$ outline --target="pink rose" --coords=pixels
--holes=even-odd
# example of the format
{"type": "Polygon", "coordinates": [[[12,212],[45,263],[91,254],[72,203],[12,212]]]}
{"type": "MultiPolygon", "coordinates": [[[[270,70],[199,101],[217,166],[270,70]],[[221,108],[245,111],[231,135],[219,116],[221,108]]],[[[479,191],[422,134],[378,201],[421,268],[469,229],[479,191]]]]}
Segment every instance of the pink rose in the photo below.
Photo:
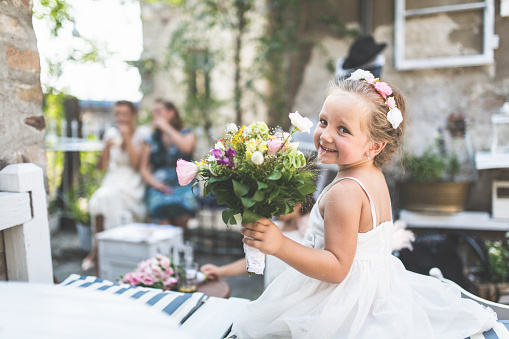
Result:
{"type": "Polygon", "coordinates": [[[173,285],[178,282],[177,278],[173,277],[170,277],[166,279],[163,283],[165,286],[169,286],[173,285]]]}
{"type": "Polygon", "coordinates": [[[169,268],[168,267],[165,271],[166,276],[172,276],[174,272],[173,269],[169,268]]]}
{"type": "Polygon", "coordinates": [[[274,155],[275,154],[280,150],[284,143],[284,141],[279,139],[272,139],[274,140],[269,140],[267,144],[268,148],[268,152],[270,155],[274,155]]]}
{"type": "Polygon", "coordinates": [[[198,168],[196,164],[180,159],[177,162],[177,166],[176,170],[178,178],[179,184],[182,186],[188,185],[196,176],[198,172],[198,168]]]}
{"type": "Polygon", "coordinates": [[[133,286],[139,285],[141,281],[140,277],[136,274],[133,274],[131,277],[130,282],[129,284],[133,286]]]}
{"type": "Polygon", "coordinates": [[[375,82],[376,78],[371,74],[367,75],[366,74],[365,81],[368,82],[369,84],[373,84],[375,82]]]}
{"type": "Polygon", "coordinates": [[[390,108],[394,108],[396,104],[395,101],[394,97],[388,97],[386,101],[386,105],[390,108]]]}
{"type": "Polygon", "coordinates": [[[376,90],[385,98],[389,95],[391,95],[393,91],[392,90],[388,84],[384,82],[378,82],[374,85],[376,90]]]}
{"type": "Polygon", "coordinates": [[[144,276],[142,280],[142,283],[145,285],[150,286],[154,284],[157,281],[148,276],[144,276]]]}

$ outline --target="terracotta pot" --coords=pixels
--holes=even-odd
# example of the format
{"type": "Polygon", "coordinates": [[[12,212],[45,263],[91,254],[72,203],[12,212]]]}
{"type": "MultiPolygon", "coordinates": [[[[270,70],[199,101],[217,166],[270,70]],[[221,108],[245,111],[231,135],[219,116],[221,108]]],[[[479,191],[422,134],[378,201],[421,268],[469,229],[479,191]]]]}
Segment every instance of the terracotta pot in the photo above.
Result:
{"type": "Polygon", "coordinates": [[[472,182],[438,182],[430,183],[407,182],[399,184],[402,208],[415,211],[426,212],[454,213],[464,210],[469,197],[470,191],[472,186],[472,182]]]}

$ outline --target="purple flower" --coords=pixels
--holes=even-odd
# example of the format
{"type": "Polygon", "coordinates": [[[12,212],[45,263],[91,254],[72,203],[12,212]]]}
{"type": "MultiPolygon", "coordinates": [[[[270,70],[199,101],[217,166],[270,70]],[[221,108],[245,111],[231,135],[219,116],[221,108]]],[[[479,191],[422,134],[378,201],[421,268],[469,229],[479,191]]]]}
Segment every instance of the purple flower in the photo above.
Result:
{"type": "Polygon", "coordinates": [[[236,152],[234,148],[233,150],[230,146],[226,152],[226,156],[229,158],[233,158],[236,154],[236,152]]]}
{"type": "Polygon", "coordinates": [[[220,164],[224,166],[225,166],[229,165],[230,161],[229,158],[223,158],[225,159],[218,160],[218,164],[220,164]]]}
{"type": "Polygon", "coordinates": [[[217,159],[221,159],[222,157],[222,151],[219,149],[218,149],[215,148],[210,151],[211,155],[215,157],[217,159]]]}

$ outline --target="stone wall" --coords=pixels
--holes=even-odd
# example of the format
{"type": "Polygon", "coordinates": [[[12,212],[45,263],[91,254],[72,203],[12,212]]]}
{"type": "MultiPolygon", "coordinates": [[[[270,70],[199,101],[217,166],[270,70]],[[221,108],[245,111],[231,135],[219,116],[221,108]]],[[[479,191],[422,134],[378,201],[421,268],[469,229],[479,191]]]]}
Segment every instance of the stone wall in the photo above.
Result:
{"type": "MultiPolygon", "coordinates": [[[[43,97],[40,82],[40,65],[36,39],[32,24],[32,0],[0,0],[0,169],[11,163],[32,162],[46,169],[46,156],[44,148],[44,132],[45,124],[41,105],[43,97]]],[[[3,235],[0,234],[0,276],[0,280],[5,277],[5,258],[3,248],[3,235]]]]}

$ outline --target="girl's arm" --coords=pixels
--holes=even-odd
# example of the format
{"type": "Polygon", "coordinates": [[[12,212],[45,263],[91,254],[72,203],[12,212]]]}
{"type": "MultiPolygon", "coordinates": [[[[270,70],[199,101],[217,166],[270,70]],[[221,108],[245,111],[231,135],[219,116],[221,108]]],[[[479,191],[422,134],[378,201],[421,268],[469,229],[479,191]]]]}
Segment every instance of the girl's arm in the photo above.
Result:
{"type": "Polygon", "coordinates": [[[97,167],[100,171],[104,171],[107,169],[109,161],[110,150],[114,142],[110,139],[106,139],[103,150],[100,155],[98,160],[97,167]]]}
{"type": "Polygon", "coordinates": [[[333,186],[322,198],[324,198],[325,246],[324,250],[309,248],[285,237],[271,221],[265,218],[246,226],[242,233],[257,240],[244,239],[244,243],[259,249],[264,253],[274,255],[302,273],[313,278],[330,283],[339,283],[344,280],[350,270],[355,254],[363,199],[367,199],[361,188],[353,181],[344,181],[333,186]]]}
{"type": "Polygon", "coordinates": [[[149,156],[151,151],[151,147],[147,144],[143,144],[142,146],[140,158],[140,166],[139,171],[142,178],[147,184],[153,187],[162,192],[167,192],[168,188],[166,187],[165,183],[157,180],[152,174],[150,168],[149,160],[149,156]]]}
{"type": "Polygon", "coordinates": [[[137,148],[132,142],[132,137],[130,134],[130,128],[127,124],[123,124],[117,127],[125,143],[126,147],[128,153],[129,161],[132,167],[137,171],[139,170],[140,151],[138,146],[137,148]]]}
{"type": "Polygon", "coordinates": [[[241,258],[229,264],[221,266],[218,266],[210,264],[203,265],[200,270],[204,273],[213,278],[222,277],[226,277],[237,276],[247,274],[246,265],[246,258],[241,258]]]}
{"type": "Polygon", "coordinates": [[[189,133],[184,135],[172,126],[171,127],[170,123],[164,131],[170,138],[175,144],[180,151],[185,154],[190,154],[194,151],[196,144],[196,137],[193,133],[189,133]]]}

